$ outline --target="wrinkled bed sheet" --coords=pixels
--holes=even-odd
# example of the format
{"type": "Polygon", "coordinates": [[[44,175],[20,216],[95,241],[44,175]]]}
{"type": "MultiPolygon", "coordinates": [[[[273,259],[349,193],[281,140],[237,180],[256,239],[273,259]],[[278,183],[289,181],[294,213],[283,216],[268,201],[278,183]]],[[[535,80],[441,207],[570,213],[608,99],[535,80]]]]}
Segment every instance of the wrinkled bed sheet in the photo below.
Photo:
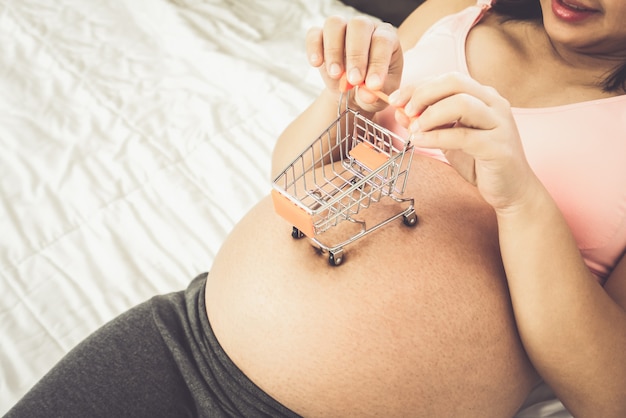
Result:
{"type": "Polygon", "coordinates": [[[311,101],[321,86],[316,72],[307,65],[303,49],[305,30],[331,14],[353,15],[357,12],[335,0],[153,0],[133,1],[95,0],[0,0],[0,415],[10,408],[48,369],[85,336],[121,312],[155,294],[183,289],[197,273],[209,270],[216,251],[234,224],[270,188],[269,171],[271,150],[278,133],[311,101]]]}

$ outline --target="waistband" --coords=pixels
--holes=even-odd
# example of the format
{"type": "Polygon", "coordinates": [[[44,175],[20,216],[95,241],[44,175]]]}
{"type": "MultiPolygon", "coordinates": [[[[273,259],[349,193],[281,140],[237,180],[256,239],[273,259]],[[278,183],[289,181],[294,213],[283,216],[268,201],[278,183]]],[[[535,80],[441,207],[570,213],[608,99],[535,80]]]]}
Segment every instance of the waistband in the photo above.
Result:
{"type": "Polygon", "coordinates": [[[157,297],[153,301],[153,314],[154,320],[182,375],[196,404],[196,408],[201,416],[266,417],[298,417],[298,415],[281,404],[266,393],[253,382],[235,365],[222,348],[214,334],[206,314],[205,295],[205,284],[209,274],[205,273],[196,277],[185,291],[157,297]]]}

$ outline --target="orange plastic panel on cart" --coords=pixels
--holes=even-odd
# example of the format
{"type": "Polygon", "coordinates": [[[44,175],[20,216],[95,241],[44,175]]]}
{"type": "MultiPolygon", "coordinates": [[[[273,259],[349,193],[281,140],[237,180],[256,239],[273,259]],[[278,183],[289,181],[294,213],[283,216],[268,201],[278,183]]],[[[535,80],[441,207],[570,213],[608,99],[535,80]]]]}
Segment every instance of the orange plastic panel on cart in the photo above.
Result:
{"type": "Polygon", "coordinates": [[[349,151],[350,156],[364,165],[370,170],[374,171],[380,167],[388,161],[389,157],[373,148],[373,146],[365,142],[361,142],[349,151]]]}
{"type": "Polygon", "coordinates": [[[297,228],[304,234],[309,237],[313,237],[315,234],[314,225],[312,216],[301,207],[297,205],[288,198],[275,190],[271,190],[271,194],[275,211],[281,216],[297,228]]]}

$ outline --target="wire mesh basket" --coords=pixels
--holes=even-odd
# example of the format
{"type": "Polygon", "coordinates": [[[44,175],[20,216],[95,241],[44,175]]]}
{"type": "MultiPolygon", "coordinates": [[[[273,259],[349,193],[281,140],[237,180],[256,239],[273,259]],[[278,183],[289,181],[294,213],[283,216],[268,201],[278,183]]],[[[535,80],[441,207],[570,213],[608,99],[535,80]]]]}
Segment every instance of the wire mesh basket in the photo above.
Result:
{"type": "Polygon", "coordinates": [[[408,139],[403,138],[370,120],[348,106],[348,93],[345,97],[346,108],[343,112],[339,110],[337,119],[274,179],[272,193],[275,211],[292,225],[292,237],[297,238],[308,237],[324,252],[329,254],[329,263],[335,267],[344,261],[344,247],[362,237],[399,218],[408,226],[414,226],[419,222],[414,209],[414,199],[401,197],[405,190],[413,155],[413,147],[408,139]],[[366,209],[386,198],[398,204],[398,211],[373,225],[368,225],[366,209]],[[326,232],[345,221],[357,225],[356,230],[339,237],[325,238],[326,232]]]}

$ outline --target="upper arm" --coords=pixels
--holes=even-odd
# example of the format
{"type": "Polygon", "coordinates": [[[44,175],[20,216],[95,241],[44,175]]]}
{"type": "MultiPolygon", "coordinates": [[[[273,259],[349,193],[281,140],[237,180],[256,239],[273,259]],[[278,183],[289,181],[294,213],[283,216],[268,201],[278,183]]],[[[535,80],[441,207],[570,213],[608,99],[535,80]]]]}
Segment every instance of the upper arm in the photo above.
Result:
{"type": "Polygon", "coordinates": [[[472,5],[476,4],[476,0],[427,0],[414,10],[404,21],[398,29],[398,33],[403,50],[405,51],[412,47],[420,38],[425,31],[437,21],[446,16],[460,11],[472,5]]]}
{"type": "Polygon", "coordinates": [[[611,296],[613,300],[626,310],[626,254],[624,254],[616,266],[607,280],[604,286],[605,291],[611,296]]]}

